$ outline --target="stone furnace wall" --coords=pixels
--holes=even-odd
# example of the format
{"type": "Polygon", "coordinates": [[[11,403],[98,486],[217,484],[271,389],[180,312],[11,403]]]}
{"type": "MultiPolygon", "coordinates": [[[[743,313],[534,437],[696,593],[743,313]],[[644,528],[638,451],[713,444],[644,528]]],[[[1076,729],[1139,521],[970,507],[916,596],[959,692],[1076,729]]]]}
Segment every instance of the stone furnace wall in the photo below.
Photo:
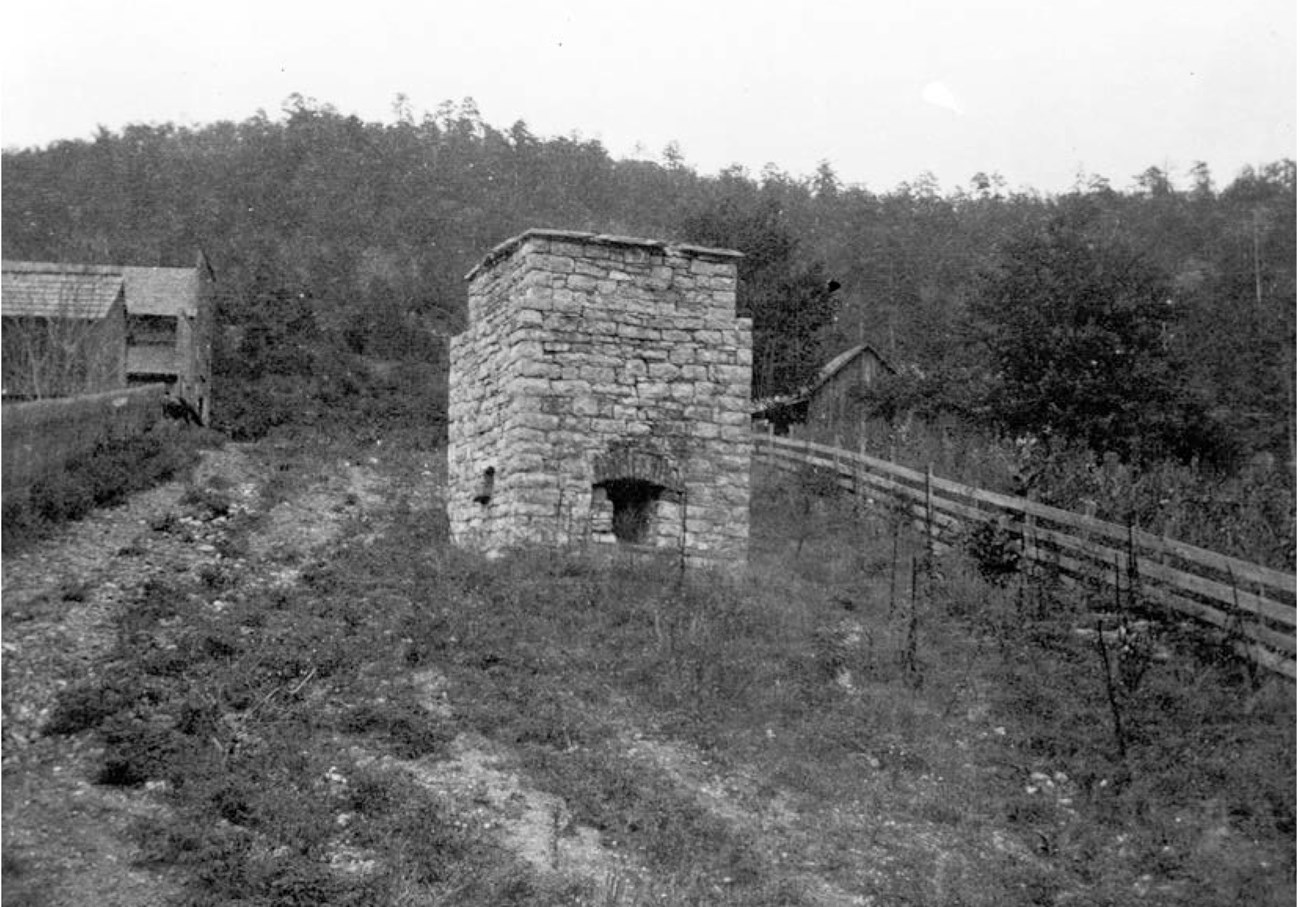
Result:
{"type": "Polygon", "coordinates": [[[498,246],[469,275],[469,325],[451,344],[448,511],[454,541],[493,553],[518,544],[613,546],[679,552],[692,564],[735,566],[744,562],[748,548],[750,460],[749,407],[752,365],[751,320],[735,316],[738,252],[647,240],[564,231],[530,230],[498,246]]]}

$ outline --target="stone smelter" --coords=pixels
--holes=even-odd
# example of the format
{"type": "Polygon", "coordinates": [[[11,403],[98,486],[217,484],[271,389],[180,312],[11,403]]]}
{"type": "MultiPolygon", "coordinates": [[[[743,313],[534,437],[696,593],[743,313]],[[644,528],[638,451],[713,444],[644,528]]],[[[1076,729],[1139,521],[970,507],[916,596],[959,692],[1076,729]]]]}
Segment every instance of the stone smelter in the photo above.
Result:
{"type": "Polygon", "coordinates": [[[736,316],[737,252],[635,238],[568,231],[530,230],[497,246],[469,274],[468,328],[451,340],[448,512],[454,541],[492,553],[516,545],[620,545],[643,551],[662,550],[680,555],[689,564],[734,568],[744,563],[748,549],[750,462],[751,321],[736,316]]]}

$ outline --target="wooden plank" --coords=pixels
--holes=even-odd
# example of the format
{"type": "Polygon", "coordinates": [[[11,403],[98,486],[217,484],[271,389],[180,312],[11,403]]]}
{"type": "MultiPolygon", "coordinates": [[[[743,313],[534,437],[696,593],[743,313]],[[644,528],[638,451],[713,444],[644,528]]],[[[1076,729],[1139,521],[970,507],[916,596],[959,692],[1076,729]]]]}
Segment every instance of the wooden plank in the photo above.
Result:
{"type": "MultiPolygon", "coordinates": [[[[1156,587],[1143,590],[1145,594],[1175,611],[1226,631],[1231,628],[1233,621],[1227,614],[1202,603],[1185,598],[1165,588],[1156,587]]],[[[1243,620],[1240,625],[1242,634],[1255,640],[1292,653],[1296,650],[1294,636],[1282,634],[1253,622],[1243,620]]],[[[1045,558],[1040,559],[1039,563],[1047,563],[1077,578],[1098,580],[1098,573],[1092,564],[1066,556],[1060,556],[1049,561],[1045,558]]],[[[1114,587],[1113,571],[1101,573],[1101,583],[1114,587]]],[[[1121,589],[1126,589],[1127,585],[1121,582],[1121,589]]]]}
{"type": "MultiPolygon", "coordinates": [[[[1177,586],[1188,592],[1204,595],[1230,606],[1234,605],[1232,590],[1228,585],[1161,565],[1145,558],[1138,558],[1139,575],[1177,586]]],[[[986,520],[996,516],[996,512],[982,511],[938,496],[927,503],[924,490],[911,488],[865,472],[860,477],[872,487],[919,504],[929,504],[972,520],[986,520]]],[[[1109,571],[1117,557],[1127,563],[1128,551],[1108,547],[1089,540],[1069,535],[1041,525],[1037,527],[1038,537],[1091,556],[1103,570],[1109,571]]],[[[1296,608],[1238,589],[1236,604],[1244,610],[1290,626],[1296,626],[1296,608]]],[[[800,453],[791,460],[836,470],[835,463],[800,453]]],[[[842,476],[841,486],[854,491],[851,477],[840,471],[842,476]]]]}
{"type": "MultiPolygon", "coordinates": [[[[1035,558],[1031,553],[1027,559],[1064,567],[1079,576],[1099,577],[1108,585],[1114,585],[1112,568],[1117,559],[1127,561],[1126,552],[1039,526],[1039,537],[1069,549],[1088,555],[1092,564],[1070,558],[1062,565],[1060,557],[1050,550],[1035,558]]],[[[1143,577],[1180,586],[1185,590],[1216,598],[1232,606],[1231,588],[1139,558],[1139,572],[1143,577]]],[[[1295,610],[1239,589],[1238,604],[1243,611],[1295,626],[1295,610]]],[[[1162,597],[1174,601],[1177,610],[1219,626],[1227,626],[1231,620],[1228,614],[1211,606],[1167,591],[1162,597]]],[[[1295,638],[1260,626],[1257,632],[1249,634],[1278,648],[1294,653],[1296,648],[1295,638]]],[[[976,519],[988,517],[988,513],[936,497],[935,505],[976,519]]],[[[923,493],[890,483],[892,489],[904,492],[912,499],[908,507],[919,520],[923,514],[923,493]]],[[[959,526],[959,521],[944,514],[945,529],[959,526]]],[[[1127,589],[1127,582],[1121,581],[1121,588],[1127,589]]],[[[851,487],[846,477],[843,487],[851,487]]],[[[1147,593],[1156,591],[1148,587],[1147,593]]]]}
{"type": "MultiPolygon", "coordinates": [[[[961,497],[973,499],[1007,511],[1030,514],[1055,522],[1086,530],[1124,541],[1129,537],[1127,528],[1101,520],[1017,497],[988,491],[939,477],[934,477],[933,487],[961,497]]],[[[849,451],[850,458],[870,468],[922,485],[925,481],[925,474],[887,461],[849,451]]],[[[798,450],[831,451],[827,446],[800,442],[798,450]]],[[[779,445],[782,439],[775,439],[779,445]]]]}
{"type": "MultiPolygon", "coordinates": [[[[1169,554],[1225,574],[1230,572],[1243,581],[1258,583],[1287,592],[1294,597],[1297,592],[1297,576],[1138,529],[1133,532],[1133,541],[1157,554],[1169,554]]],[[[972,487],[936,476],[932,479],[934,488],[991,505],[1007,511],[1023,513],[1127,543],[1129,539],[1128,527],[1032,501],[972,487]]],[[[838,455],[873,469],[924,485],[925,474],[853,451],[837,451],[838,455]]],[[[823,452],[833,452],[834,448],[805,442],[801,448],[823,452]]]]}
{"type": "MultiPolygon", "coordinates": [[[[904,500],[910,511],[921,521],[925,518],[925,491],[910,488],[877,476],[863,474],[858,477],[871,488],[904,500]]],[[[795,467],[803,465],[812,465],[830,469],[834,465],[817,457],[790,456],[777,452],[776,457],[783,467],[795,467]]],[[[839,487],[847,491],[863,494],[865,490],[862,483],[856,480],[853,474],[840,470],[836,480],[839,487]]],[[[935,521],[948,528],[960,527],[960,520],[946,514],[935,514],[935,521]]],[[[952,504],[941,498],[934,498],[935,507],[980,514],[980,512],[952,504]]]]}
{"type": "Polygon", "coordinates": [[[1235,642],[1231,646],[1238,654],[1251,659],[1266,668],[1289,678],[1293,681],[1297,680],[1296,662],[1277,655],[1261,647],[1235,642]]]}
{"type": "Polygon", "coordinates": [[[1281,604],[1244,589],[1238,589],[1235,597],[1231,586],[1219,582],[1155,563],[1145,558],[1137,558],[1140,576],[1162,581],[1183,590],[1217,600],[1230,607],[1238,607],[1242,610],[1262,616],[1294,628],[1296,624],[1296,609],[1292,606],[1281,604]]]}
{"type": "MultiPolygon", "coordinates": [[[[1234,621],[1231,616],[1200,602],[1188,599],[1170,590],[1162,588],[1150,588],[1143,592],[1179,612],[1213,625],[1227,632],[1231,632],[1234,621]]],[[[1282,633],[1252,621],[1242,619],[1239,624],[1242,635],[1246,636],[1294,659],[1296,655],[1296,640],[1294,635],[1282,633]]]]}
{"type": "MultiPolygon", "coordinates": [[[[1165,583],[1183,590],[1214,599],[1230,607],[1239,607],[1243,610],[1292,627],[1296,627],[1296,608],[1257,595],[1246,590],[1239,589],[1235,600],[1230,586],[1154,562],[1139,556],[1137,563],[1139,574],[1143,578],[1165,583]]],[[[1063,547],[1087,554],[1105,569],[1113,568],[1117,558],[1126,563],[1128,559],[1126,552],[1039,526],[1039,536],[1063,547]]]]}
{"type": "MultiPolygon", "coordinates": [[[[964,525],[961,520],[948,514],[940,513],[934,513],[931,518],[938,526],[946,530],[960,530],[964,525]]],[[[903,500],[904,505],[908,511],[920,521],[924,521],[926,513],[923,503],[913,500],[903,500]]],[[[861,485],[856,485],[850,477],[842,476],[837,480],[840,488],[852,492],[856,491],[860,496],[863,490],[861,485]]],[[[915,490],[893,486],[911,494],[915,490]]],[[[935,503],[939,505],[940,500],[936,499],[935,503]]],[[[903,499],[895,498],[896,502],[903,499]]],[[[879,480],[883,482],[888,480],[879,480]]]]}
{"type": "MultiPolygon", "coordinates": [[[[781,451],[774,445],[770,453],[785,466],[813,465],[836,471],[841,488],[860,492],[863,480],[873,488],[903,498],[918,525],[924,526],[926,491],[866,473],[847,472],[841,464],[808,454],[807,449],[833,449],[809,443],[801,450],[781,451]]],[[[1039,526],[1036,535],[1090,557],[1090,561],[1081,561],[1052,550],[1029,559],[1045,563],[1082,578],[1099,578],[1108,585],[1114,585],[1113,565],[1116,557],[1126,562],[1127,552],[1039,526]]],[[[1233,643],[1234,649],[1267,668],[1295,680],[1295,637],[1243,619],[1237,624],[1241,633],[1257,644],[1233,643]]],[[[1167,583],[1232,604],[1231,587],[1142,558],[1137,559],[1140,576],[1167,583]]],[[[1227,613],[1159,586],[1147,586],[1143,592],[1176,611],[1228,632],[1235,620],[1227,613]]],[[[1263,616],[1294,626],[1296,610],[1241,589],[1236,595],[1242,611],[1263,616]]],[[[933,506],[975,519],[987,519],[997,514],[935,496],[933,506]]],[[[1125,542],[1128,530],[1106,523],[1116,531],[1104,534],[1125,542]]],[[[900,468],[885,470],[894,475],[925,478],[922,474],[900,468]]],[[[947,529],[959,526],[959,521],[945,514],[942,521],[947,529]]],[[[989,497],[966,495],[988,503],[989,497]]],[[[1102,523],[1082,516],[1079,521],[1102,523]]],[[[1040,505],[1020,512],[1037,512],[1040,505]]],[[[935,479],[935,487],[947,482],[935,479]]],[[[1219,555],[1224,561],[1236,560],[1219,555]]],[[[1121,589],[1128,585],[1121,579],[1121,589]]]]}
{"type": "Polygon", "coordinates": [[[1190,562],[1213,569],[1225,574],[1234,574],[1240,580],[1261,584],[1288,592],[1294,597],[1297,591],[1296,576],[1246,561],[1137,529],[1134,535],[1140,544],[1157,552],[1171,554],[1190,562]]]}

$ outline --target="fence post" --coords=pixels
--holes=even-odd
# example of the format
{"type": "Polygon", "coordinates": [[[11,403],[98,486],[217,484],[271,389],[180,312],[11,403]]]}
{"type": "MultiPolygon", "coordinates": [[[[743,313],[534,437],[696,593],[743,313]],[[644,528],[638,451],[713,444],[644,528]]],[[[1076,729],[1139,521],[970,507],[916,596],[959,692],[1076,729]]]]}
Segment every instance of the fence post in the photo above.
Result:
{"type": "Polygon", "coordinates": [[[935,551],[935,544],[933,520],[933,462],[927,464],[925,483],[925,513],[927,544],[927,555],[933,559],[935,551]]]}
{"type": "Polygon", "coordinates": [[[865,450],[866,444],[864,435],[860,434],[858,440],[858,451],[859,457],[855,464],[855,474],[854,478],[855,496],[865,497],[863,475],[866,469],[865,458],[865,450]]]}
{"type": "MultiPolygon", "coordinates": [[[[1024,519],[1022,525],[1022,556],[1032,565],[1037,565],[1037,552],[1035,526],[1035,518],[1027,507],[1023,513],[1024,519]]],[[[1025,498],[1026,502],[1034,502],[1033,493],[1031,489],[1025,498]]],[[[1031,570],[1035,568],[1031,566],[1031,570]]]]}
{"type": "Polygon", "coordinates": [[[1140,579],[1135,535],[1136,531],[1136,513],[1130,513],[1128,524],[1128,560],[1129,610],[1134,609],[1138,603],[1140,579]]]}

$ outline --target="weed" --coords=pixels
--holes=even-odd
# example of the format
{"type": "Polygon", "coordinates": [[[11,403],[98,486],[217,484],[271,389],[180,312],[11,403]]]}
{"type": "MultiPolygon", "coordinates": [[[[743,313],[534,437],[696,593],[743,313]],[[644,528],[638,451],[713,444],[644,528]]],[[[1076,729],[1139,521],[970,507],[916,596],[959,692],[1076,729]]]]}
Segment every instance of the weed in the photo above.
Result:
{"type": "Polygon", "coordinates": [[[59,472],[37,481],[24,498],[5,501],[3,528],[6,548],[37,538],[53,526],[83,517],[96,507],[119,505],[131,494],[175,477],[194,464],[200,447],[217,443],[212,433],[200,430],[179,431],[163,428],[126,439],[103,441],[87,454],[72,460],[59,472]]]}
{"type": "Polygon", "coordinates": [[[454,736],[453,729],[438,720],[427,711],[414,704],[386,700],[352,706],[345,711],[339,722],[340,731],[357,735],[377,735],[389,743],[398,759],[413,759],[433,755],[445,755],[454,736]]]}
{"type": "Polygon", "coordinates": [[[989,520],[979,524],[969,534],[967,549],[981,576],[992,584],[1005,585],[1018,571],[1020,566],[1019,535],[999,520],[989,520]]]}
{"type": "Polygon", "coordinates": [[[137,537],[126,545],[121,547],[115,552],[117,556],[130,558],[139,557],[143,557],[147,552],[142,539],[137,537]]]}
{"type": "Polygon", "coordinates": [[[208,520],[229,515],[234,501],[226,490],[214,488],[210,484],[205,486],[191,485],[181,497],[180,503],[189,509],[192,515],[199,519],[208,520]]]}
{"type": "Polygon", "coordinates": [[[99,727],[105,720],[141,700],[146,688],[142,675],[118,674],[102,681],[70,687],[61,693],[43,729],[47,735],[68,735],[99,727]]]}
{"type": "Polygon", "coordinates": [[[218,564],[209,563],[201,566],[198,571],[198,578],[205,588],[212,591],[218,591],[229,586],[234,582],[234,578],[229,570],[218,564]]]}
{"type": "Polygon", "coordinates": [[[788,527],[803,504],[799,490],[763,488],[755,492],[754,576],[738,583],[655,563],[600,565],[578,556],[522,551],[492,562],[447,547],[442,530],[410,511],[396,513],[372,545],[342,544],[305,566],[295,587],[238,595],[220,612],[195,607],[211,592],[201,579],[149,585],[123,615],[116,666],[101,682],[65,691],[46,730],[55,734],[98,728],[106,746],[101,778],[119,785],[166,779],[173,813],[142,832],[152,859],[189,870],[191,903],[603,903],[799,904],[816,900],[788,867],[811,864],[819,878],[883,902],[1009,904],[1063,902],[1084,890],[1098,904],[1276,902],[1294,864],[1293,692],[1267,683],[1251,690],[1232,666],[1134,658],[1129,668],[1112,645],[1113,690],[1123,711],[1126,758],[1116,758],[1107,693],[1093,638],[1073,633],[1090,601],[1043,578],[991,583],[962,551],[926,566],[924,544],[899,519],[860,519],[834,499],[818,500],[796,568],[790,569],[788,527]],[[603,843],[648,868],[645,882],[615,873],[596,891],[538,877],[441,798],[372,753],[436,761],[460,732],[479,733],[510,749],[529,785],[561,799],[572,822],[598,829],[603,843]],[[797,812],[782,838],[704,795],[721,775],[745,779],[764,817],[797,812]],[[685,754],[680,763],[628,757],[630,726],[685,754]],[[440,678],[455,715],[427,707],[409,682],[412,669],[440,678]],[[896,562],[901,580],[891,602],[884,574],[896,562]],[[797,851],[780,864],[775,847],[797,851]]]}
{"type": "Polygon", "coordinates": [[[91,587],[89,583],[85,581],[73,582],[68,581],[60,585],[60,597],[61,601],[69,603],[81,603],[86,601],[91,591],[91,587]]]}
{"type": "Polygon", "coordinates": [[[166,581],[150,578],[142,586],[136,598],[124,611],[119,621],[120,630],[129,638],[151,629],[159,622],[176,616],[186,604],[186,593],[179,587],[166,581]]]}
{"type": "Polygon", "coordinates": [[[180,517],[172,511],[169,511],[160,516],[151,518],[148,523],[151,531],[168,534],[178,531],[181,527],[180,517]]]}

